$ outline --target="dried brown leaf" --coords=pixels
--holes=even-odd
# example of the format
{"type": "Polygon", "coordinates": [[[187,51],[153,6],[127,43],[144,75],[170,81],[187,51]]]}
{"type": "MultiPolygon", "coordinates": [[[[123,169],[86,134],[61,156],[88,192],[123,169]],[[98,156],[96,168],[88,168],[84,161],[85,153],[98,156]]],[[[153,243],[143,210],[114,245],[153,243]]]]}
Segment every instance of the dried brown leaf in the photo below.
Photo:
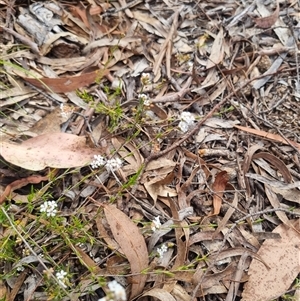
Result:
{"type": "Polygon", "coordinates": [[[83,250],[76,246],[74,246],[75,251],[80,255],[78,256],[80,259],[84,264],[87,267],[91,270],[96,274],[102,274],[102,276],[104,272],[90,256],[83,251],[83,250]]]}
{"type": "Polygon", "coordinates": [[[224,55],[224,43],[225,43],[224,39],[224,35],[223,28],[220,28],[220,30],[213,43],[211,53],[209,59],[207,63],[206,68],[209,69],[222,62],[224,55]]]}
{"type": "Polygon", "coordinates": [[[14,279],[14,285],[10,293],[9,293],[6,288],[4,292],[4,290],[3,285],[1,285],[3,294],[5,291],[5,295],[0,295],[3,300],[8,300],[6,299],[9,295],[8,301],[14,301],[16,297],[19,292],[20,288],[24,285],[24,282],[26,278],[28,275],[28,271],[26,270],[20,273],[20,274],[15,281],[14,279]]]}
{"type": "Polygon", "coordinates": [[[234,261],[233,263],[229,264],[225,269],[220,272],[216,272],[211,275],[207,275],[203,280],[203,273],[204,275],[203,267],[200,265],[198,266],[196,271],[194,275],[193,276],[192,283],[196,285],[200,282],[201,282],[201,286],[197,293],[197,296],[202,296],[203,289],[205,289],[216,286],[218,284],[225,278],[231,279],[234,274],[236,270],[237,265],[234,261]]]}
{"type": "Polygon", "coordinates": [[[294,202],[300,204],[300,191],[297,189],[289,189],[291,190],[282,189],[278,187],[271,186],[272,191],[280,195],[285,199],[289,201],[294,202]]]}
{"type": "MultiPolygon", "coordinates": [[[[291,228],[283,224],[281,224],[272,231],[281,235],[281,239],[275,242],[267,239],[257,253],[268,265],[268,269],[260,262],[256,260],[253,260],[250,266],[248,274],[249,276],[249,280],[246,284],[242,296],[242,301],[267,301],[276,299],[285,293],[300,272],[300,263],[299,259],[300,253],[300,248],[299,244],[300,238],[300,234],[291,228]]],[[[294,227],[300,230],[299,223],[299,219],[294,222],[294,227]]]]}
{"type": "Polygon", "coordinates": [[[213,207],[214,209],[212,215],[217,215],[219,214],[222,203],[222,199],[224,191],[229,179],[229,176],[227,172],[225,171],[220,171],[222,172],[218,173],[213,184],[212,189],[214,193],[213,200],[213,207]]]}
{"type": "Polygon", "coordinates": [[[11,193],[15,190],[19,189],[29,184],[37,184],[43,181],[47,181],[49,180],[49,176],[43,176],[37,175],[35,176],[28,176],[28,177],[16,180],[8,185],[6,187],[3,193],[1,194],[0,199],[0,204],[2,204],[6,199],[10,197],[11,193]]]}
{"type": "Polygon", "coordinates": [[[218,224],[218,228],[216,229],[214,233],[214,237],[216,237],[224,228],[232,215],[235,211],[238,205],[238,195],[235,191],[234,198],[231,205],[228,209],[224,217],[218,224]]]}
{"type": "Polygon", "coordinates": [[[260,158],[261,158],[269,162],[279,170],[282,175],[284,179],[287,183],[291,183],[293,179],[291,174],[287,167],[286,166],[283,161],[271,154],[266,152],[261,152],[253,155],[253,159],[260,158]]]}
{"type": "Polygon", "coordinates": [[[132,273],[137,275],[132,276],[132,287],[131,292],[130,299],[134,298],[142,292],[145,285],[147,276],[141,272],[148,267],[148,253],[145,241],[143,236],[140,232],[138,227],[134,224],[130,218],[121,211],[112,205],[105,205],[104,208],[105,215],[115,239],[118,243],[126,256],[130,264],[132,273]]]}
{"type": "Polygon", "coordinates": [[[45,90],[50,90],[51,92],[60,93],[72,92],[79,88],[90,85],[96,81],[96,79],[101,78],[108,74],[109,70],[97,70],[92,72],[74,76],[70,76],[59,78],[32,78],[24,77],[23,79],[38,88],[45,90]]]}
{"type": "Polygon", "coordinates": [[[190,296],[184,288],[180,285],[176,284],[173,289],[171,293],[172,293],[172,295],[177,299],[175,300],[186,301],[190,301],[190,296]]]}
{"type": "MultiPolygon", "coordinates": [[[[172,269],[175,270],[179,267],[184,265],[185,259],[186,259],[187,249],[187,245],[189,237],[185,237],[185,241],[182,240],[182,236],[183,237],[185,233],[183,231],[184,226],[188,226],[184,220],[183,221],[179,221],[179,215],[176,204],[173,198],[169,197],[168,200],[169,198],[170,207],[173,219],[174,219],[174,224],[178,227],[175,227],[175,233],[177,250],[177,254],[174,265],[173,265],[172,269]]],[[[188,231],[187,236],[189,236],[189,232],[188,231]]]]}
{"type": "MultiPolygon", "coordinates": [[[[266,183],[265,186],[265,192],[267,197],[271,204],[273,208],[280,208],[281,206],[280,202],[277,196],[266,183]]],[[[286,225],[290,227],[292,226],[290,221],[287,216],[285,212],[280,211],[276,211],[276,214],[281,221],[286,225]]]]}
{"type": "Polygon", "coordinates": [[[270,133],[263,131],[250,128],[236,125],[233,126],[235,127],[246,132],[268,139],[279,142],[284,144],[288,144],[292,145],[298,149],[299,151],[300,149],[300,144],[290,140],[289,139],[285,139],[278,135],[270,133]]]}
{"type": "Polygon", "coordinates": [[[5,160],[17,166],[30,170],[38,171],[47,167],[58,168],[63,168],[80,167],[89,164],[92,160],[94,155],[99,154],[100,150],[87,147],[85,137],[80,137],[72,134],[62,133],[51,133],[38,136],[27,140],[20,144],[15,144],[7,142],[0,142],[0,154],[3,156],[5,160]]]}
{"type": "Polygon", "coordinates": [[[277,5],[275,11],[270,16],[259,18],[254,19],[254,21],[258,27],[265,29],[270,28],[275,24],[279,16],[279,0],[277,0],[277,5]]]}
{"type": "Polygon", "coordinates": [[[138,150],[138,148],[131,142],[126,142],[125,138],[119,137],[113,137],[111,141],[117,152],[123,159],[124,160],[128,162],[128,163],[122,170],[126,175],[127,176],[138,172],[139,169],[143,163],[143,158],[138,150]]]}
{"type": "Polygon", "coordinates": [[[141,298],[137,299],[141,301],[142,301],[144,296],[150,296],[158,299],[162,301],[176,301],[176,299],[167,291],[163,289],[158,288],[154,288],[149,291],[143,294],[141,298]]]}
{"type": "Polygon", "coordinates": [[[144,185],[147,191],[155,203],[156,203],[157,199],[158,196],[167,197],[172,197],[177,196],[177,193],[175,189],[169,187],[165,184],[162,184],[162,182],[164,182],[168,176],[167,176],[163,178],[156,178],[148,182],[144,183],[144,185]]]}
{"type": "Polygon", "coordinates": [[[267,260],[266,262],[260,255],[249,250],[241,247],[237,247],[235,248],[230,248],[222,251],[218,253],[218,252],[212,254],[209,258],[212,261],[220,261],[226,258],[231,257],[238,256],[242,256],[245,252],[246,250],[248,253],[248,255],[254,258],[260,262],[266,267],[268,268],[267,260]]]}

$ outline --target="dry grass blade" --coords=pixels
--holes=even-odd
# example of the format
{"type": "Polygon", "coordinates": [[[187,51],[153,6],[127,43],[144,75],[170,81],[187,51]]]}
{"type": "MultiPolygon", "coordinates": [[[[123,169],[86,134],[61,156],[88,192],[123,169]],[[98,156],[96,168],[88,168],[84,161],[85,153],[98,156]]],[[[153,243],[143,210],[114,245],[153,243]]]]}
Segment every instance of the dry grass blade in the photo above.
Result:
{"type": "Polygon", "coordinates": [[[105,215],[115,239],[118,243],[126,256],[130,264],[132,274],[138,274],[133,276],[132,277],[132,286],[130,298],[134,298],[142,292],[145,285],[147,276],[141,272],[148,267],[148,253],[145,241],[137,226],[130,220],[130,218],[114,206],[112,205],[105,205],[104,208],[105,215]]]}

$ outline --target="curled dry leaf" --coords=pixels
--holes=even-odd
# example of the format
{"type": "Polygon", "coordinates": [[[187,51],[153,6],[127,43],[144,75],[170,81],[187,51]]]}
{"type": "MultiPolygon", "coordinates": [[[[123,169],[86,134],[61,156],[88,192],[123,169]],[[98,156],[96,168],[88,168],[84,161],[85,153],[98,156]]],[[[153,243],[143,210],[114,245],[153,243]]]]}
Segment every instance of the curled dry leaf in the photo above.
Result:
{"type": "Polygon", "coordinates": [[[121,211],[112,205],[105,205],[104,208],[105,215],[115,239],[118,243],[126,256],[130,264],[132,274],[138,274],[132,277],[132,285],[130,299],[135,297],[142,292],[145,285],[147,276],[141,272],[148,267],[148,253],[145,241],[143,236],[140,232],[137,226],[132,222],[130,218],[121,211]]]}
{"type": "MultiPolygon", "coordinates": [[[[251,264],[248,273],[249,279],[245,286],[242,296],[242,301],[265,301],[277,299],[286,292],[300,272],[300,264],[299,260],[300,252],[300,237],[299,233],[283,224],[282,224],[273,230],[274,233],[280,233],[281,239],[275,242],[272,240],[266,240],[257,253],[268,265],[269,269],[262,263],[254,259],[251,264]]],[[[294,222],[294,227],[299,230],[299,219],[294,222]]]]}
{"type": "Polygon", "coordinates": [[[91,162],[94,155],[99,154],[100,150],[87,147],[85,137],[80,137],[76,135],[64,133],[51,133],[38,136],[27,140],[20,144],[15,144],[7,142],[0,142],[0,155],[7,161],[22,168],[35,171],[42,170],[47,167],[58,168],[68,168],[85,166],[91,162]]]}
{"type": "Polygon", "coordinates": [[[142,295],[143,296],[137,300],[141,300],[145,299],[142,297],[147,296],[150,296],[158,299],[162,301],[176,301],[176,299],[167,291],[163,289],[158,288],[154,288],[142,295]]]}
{"type": "Polygon", "coordinates": [[[293,178],[289,170],[282,160],[267,152],[261,152],[253,155],[253,159],[261,158],[269,162],[273,165],[279,170],[282,175],[284,179],[287,183],[292,183],[293,178]]]}
{"type": "Polygon", "coordinates": [[[17,180],[7,185],[3,193],[0,197],[0,204],[2,204],[10,195],[13,191],[21,188],[29,184],[37,184],[43,181],[47,181],[49,178],[49,176],[43,176],[38,175],[34,176],[31,176],[17,180]]]}

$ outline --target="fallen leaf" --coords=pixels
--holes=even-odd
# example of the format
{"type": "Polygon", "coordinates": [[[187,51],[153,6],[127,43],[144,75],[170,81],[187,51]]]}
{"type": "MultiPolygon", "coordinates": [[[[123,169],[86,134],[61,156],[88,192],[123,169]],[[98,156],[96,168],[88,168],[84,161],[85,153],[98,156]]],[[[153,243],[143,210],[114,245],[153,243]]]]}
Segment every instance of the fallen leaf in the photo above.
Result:
{"type": "Polygon", "coordinates": [[[254,21],[258,27],[265,29],[271,28],[276,22],[279,16],[279,0],[277,0],[277,5],[275,11],[270,15],[265,17],[259,18],[255,18],[254,21]]]}
{"type": "Polygon", "coordinates": [[[19,144],[15,144],[8,142],[0,142],[0,155],[7,161],[17,166],[24,168],[24,169],[36,171],[41,170],[47,167],[58,168],[82,167],[88,164],[93,160],[93,156],[101,153],[101,150],[87,147],[85,137],[80,137],[76,135],[64,133],[51,133],[49,134],[45,134],[29,139],[19,144]]]}
{"type": "Polygon", "coordinates": [[[6,187],[3,193],[0,197],[0,204],[2,204],[10,195],[13,191],[21,188],[29,184],[37,184],[43,181],[47,181],[49,180],[49,176],[43,176],[38,175],[34,176],[30,176],[25,178],[19,179],[6,186],[6,187]]]}
{"type": "Polygon", "coordinates": [[[274,134],[263,131],[250,128],[236,125],[233,126],[244,131],[258,136],[275,141],[285,144],[292,145],[298,149],[299,151],[300,149],[300,144],[295,142],[288,139],[285,139],[279,135],[274,134]]]}
{"type": "Polygon", "coordinates": [[[148,182],[144,183],[144,185],[147,191],[152,198],[154,202],[155,204],[158,196],[167,197],[172,197],[177,196],[177,193],[175,189],[169,187],[165,184],[163,183],[166,179],[168,176],[164,177],[166,178],[159,179],[161,178],[156,178],[151,180],[148,182]]]}
{"type": "Polygon", "coordinates": [[[138,147],[137,147],[131,142],[126,141],[124,138],[120,137],[113,137],[111,141],[117,152],[124,160],[128,163],[122,170],[126,176],[136,173],[137,173],[143,163],[143,158],[138,150],[138,147]]]}
{"type": "Polygon", "coordinates": [[[218,173],[213,184],[212,189],[214,193],[213,200],[213,211],[212,215],[217,215],[220,213],[220,209],[222,204],[222,198],[227,184],[229,179],[229,176],[227,172],[225,171],[220,171],[222,172],[218,173]]]}
{"type": "Polygon", "coordinates": [[[214,41],[212,46],[212,50],[206,66],[207,69],[209,69],[222,62],[224,55],[224,35],[223,30],[221,27],[220,30],[214,41]]]}
{"type": "Polygon", "coordinates": [[[93,271],[93,273],[98,274],[104,274],[104,270],[102,270],[92,258],[81,249],[79,247],[75,246],[74,247],[74,251],[76,251],[79,255],[80,260],[84,263],[85,266],[89,268],[89,269],[93,271]]]}
{"type": "Polygon", "coordinates": [[[77,89],[82,87],[87,86],[93,83],[98,79],[108,74],[109,70],[99,70],[101,69],[95,71],[79,75],[74,76],[70,76],[58,78],[32,78],[24,77],[23,79],[38,88],[45,90],[50,90],[50,92],[61,93],[71,92],[77,89]]]}
{"type": "MultiPolygon", "coordinates": [[[[266,240],[257,253],[268,265],[269,269],[259,261],[253,259],[248,272],[249,279],[244,288],[242,295],[242,301],[267,301],[277,299],[286,292],[300,272],[300,263],[299,259],[300,253],[300,235],[293,229],[283,224],[281,224],[272,231],[281,235],[281,239],[275,242],[272,240],[266,240]]],[[[299,229],[299,219],[294,222],[294,227],[299,229]]]]}
{"type": "Polygon", "coordinates": [[[291,183],[293,179],[291,174],[284,162],[280,160],[280,159],[269,153],[265,152],[261,152],[253,155],[253,159],[261,158],[269,162],[273,165],[279,170],[282,175],[284,179],[287,183],[291,183]]]}
{"type": "Polygon", "coordinates": [[[105,215],[114,237],[120,246],[122,250],[126,256],[130,264],[132,274],[138,274],[133,276],[132,277],[132,286],[131,290],[130,299],[134,298],[142,292],[146,282],[147,275],[143,274],[142,273],[144,269],[148,268],[148,253],[145,241],[143,236],[140,232],[139,229],[132,221],[128,216],[114,206],[112,205],[105,205],[104,208],[105,215]]]}
{"type": "Polygon", "coordinates": [[[137,299],[139,300],[143,297],[145,296],[149,296],[154,297],[162,301],[176,301],[176,299],[167,291],[163,289],[158,288],[154,288],[149,291],[143,294],[141,298],[137,299]]]}

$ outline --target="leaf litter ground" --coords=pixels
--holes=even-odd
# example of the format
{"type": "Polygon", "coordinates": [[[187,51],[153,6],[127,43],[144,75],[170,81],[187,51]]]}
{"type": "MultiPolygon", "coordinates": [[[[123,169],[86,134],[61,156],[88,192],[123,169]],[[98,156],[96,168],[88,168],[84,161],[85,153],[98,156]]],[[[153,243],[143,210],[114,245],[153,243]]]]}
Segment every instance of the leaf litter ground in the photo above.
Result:
{"type": "Polygon", "coordinates": [[[1,192],[0,300],[124,300],[113,280],[125,287],[127,300],[299,300],[300,262],[299,242],[300,164],[300,115],[299,42],[299,3],[290,1],[176,1],[158,1],[106,2],[96,1],[34,2],[1,0],[0,5],[1,54],[0,59],[1,192]]]}

